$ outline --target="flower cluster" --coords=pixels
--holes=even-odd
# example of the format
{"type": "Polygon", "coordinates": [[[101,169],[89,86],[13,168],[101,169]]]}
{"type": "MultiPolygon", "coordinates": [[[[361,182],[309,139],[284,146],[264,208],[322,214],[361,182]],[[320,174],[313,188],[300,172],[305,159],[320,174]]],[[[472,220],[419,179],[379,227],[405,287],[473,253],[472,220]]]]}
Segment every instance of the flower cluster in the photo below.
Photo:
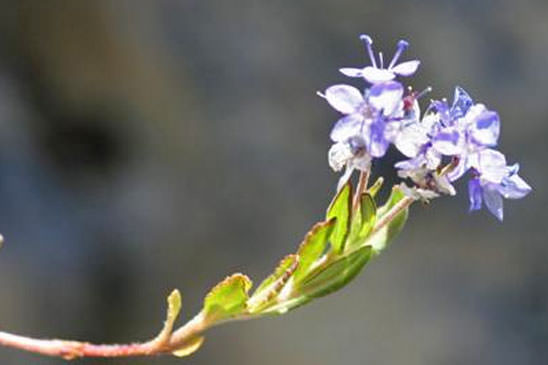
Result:
{"type": "Polygon", "coordinates": [[[372,39],[364,34],[360,38],[364,43],[372,65],[361,68],[340,68],[344,75],[365,80],[366,86],[363,92],[351,85],[339,84],[328,87],[324,93],[319,93],[331,106],[344,115],[335,124],[330,135],[334,143],[328,153],[329,164],[336,171],[346,170],[338,183],[340,187],[348,180],[354,170],[369,171],[372,160],[384,157],[390,145],[394,145],[406,158],[395,165],[399,176],[412,182],[411,188],[402,183],[402,188],[408,196],[427,201],[441,195],[456,195],[452,182],[466,175],[471,176],[468,183],[471,211],[480,209],[483,203],[500,220],[504,219],[502,198],[513,199],[523,198],[532,189],[518,174],[519,164],[507,165],[504,154],[494,149],[497,145],[500,132],[500,119],[497,113],[488,109],[484,104],[476,103],[463,88],[457,87],[451,105],[445,100],[432,100],[421,117],[418,101],[430,88],[420,93],[405,89],[403,85],[395,79],[399,76],[412,76],[417,70],[421,61],[415,60],[398,63],[400,56],[409,44],[403,40],[398,41],[397,49],[389,65],[385,68],[382,53],[375,55],[372,46],[372,39]]]}

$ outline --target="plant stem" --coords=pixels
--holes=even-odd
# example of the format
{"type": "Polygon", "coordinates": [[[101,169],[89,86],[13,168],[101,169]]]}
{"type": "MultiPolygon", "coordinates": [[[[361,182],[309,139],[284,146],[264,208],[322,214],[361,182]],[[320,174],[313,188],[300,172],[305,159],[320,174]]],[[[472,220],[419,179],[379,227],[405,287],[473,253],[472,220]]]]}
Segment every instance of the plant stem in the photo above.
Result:
{"type": "Polygon", "coordinates": [[[376,233],[395,218],[396,216],[411,205],[415,200],[413,197],[406,196],[397,203],[386,213],[378,220],[371,232],[371,236],[376,233]]]}
{"type": "Polygon", "coordinates": [[[67,360],[84,357],[119,357],[144,356],[168,353],[172,352],[182,347],[188,342],[204,331],[211,325],[205,319],[201,313],[195,317],[170,335],[166,340],[159,342],[155,339],[147,342],[126,344],[95,344],[87,342],[62,340],[58,339],[38,339],[16,335],[0,331],[0,345],[10,347],[29,352],[56,357],[61,357],[67,360]]]}
{"type": "Polygon", "coordinates": [[[356,211],[358,208],[362,194],[366,191],[370,174],[370,170],[369,169],[365,171],[360,171],[360,173],[358,183],[354,197],[352,208],[352,211],[356,211]]]}

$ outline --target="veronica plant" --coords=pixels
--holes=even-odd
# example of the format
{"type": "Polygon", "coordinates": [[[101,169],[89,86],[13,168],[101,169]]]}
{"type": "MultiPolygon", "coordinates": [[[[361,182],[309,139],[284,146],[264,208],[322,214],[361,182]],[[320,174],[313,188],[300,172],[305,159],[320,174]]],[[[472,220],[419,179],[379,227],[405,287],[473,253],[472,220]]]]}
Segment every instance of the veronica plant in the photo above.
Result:
{"type": "Polygon", "coordinates": [[[187,356],[197,350],[204,341],[203,333],[210,327],[231,321],[280,315],[340,289],[352,280],[370,260],[380,254],[402,229],[407,219],[409,207],[416,201],[428,202],[439,197],[457,195],[452,183],[467,176],[471,211],[480,209],[483,203],[501,222],[503,218],[503,199],[518,199],[528,194],[532,189],[518,174],[518,164],[507,165],[505,156],[496,150],[500,129],[500,119],[497,113],[474,101],[465,90],[457,86],[451,105],[444,99],[430,101],[422,115],[419,106],[422,96],[431,89],[418,93],[405,88],[396,78],[416,73],[420,63],[416,60],[398,63],[399,58],[408,45],[406,41],[399,41],[395,55],[386,68],[381,54],[375,57],[370,36],[362,35],[371,64],[363,68],[342,68],[343,75],[364,80],[361,89],[345,84],[329,85],[320,96],[342,116],[334,124],[330,136],[333,143],[328,152],[328,162],[333,170],[342,172],[336,191],[323,219],[312,226],[295,252],[282,259],[272,273],[253,289],[251,280],[243,274],[233,274],[212,288],[205,297],[201,312],[176,330],[175,323],[181,308],[181,297],[177,289],[169,295],[167,317],[159,334],[150,341],[130,344],[102,345],[76,341],[36,339],[0,332],[0,344],[38,353],[65,358],[139,356],[168,353],[177,356],[187,356]],[[394,165],[402,182],[391,187],[391,194],[385,202],[379,202],[377,195],[383,184],[382,177],[370,185],[368,181],[373,161],[383,157],[392,144],[404,157],[394,165]],[[360,172],[356,188],[352,187],[351,178],[354,171],[360,172]]]}

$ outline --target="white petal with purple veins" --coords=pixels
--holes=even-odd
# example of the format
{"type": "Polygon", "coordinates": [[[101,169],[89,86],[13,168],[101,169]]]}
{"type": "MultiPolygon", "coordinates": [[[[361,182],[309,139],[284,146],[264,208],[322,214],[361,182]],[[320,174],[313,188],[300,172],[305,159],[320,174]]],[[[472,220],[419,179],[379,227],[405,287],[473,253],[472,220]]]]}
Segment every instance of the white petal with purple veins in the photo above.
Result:
{"type": "Polygon", "coordinates": [[[515,174],[511,176],[502,180],[501,184],[498,188],[498,190],[504,198],[509,199],[519,199],[524,197],[532,190],[531,186],[526,183],[519,175],[515,174]]]}
{"type": "Polygon", "coordinates": [[[498,151],[491,149],[486,149],[477,153],[471,161],[472,167],[476,168],[480,174],[482,179],[497,184],[501,182],[503,178],[508,175],[508,170],[506,164],[506,160],[504,155],[498,151]]]}
{"type": "Polygon", "coordinates": [[[373,85],[369,90],[368,101],[376,110],[382,110],[384,115],[387,116],[395,113],[397,108],[402,106],[403,86],[397,82],[393,81],[373,85]]]}
{"type": "Polygon", "coordinates": [[[352,77],[363,77],[363,69],[361,68],[351,68],[347,67],[349,68],[343,68],[339,69],[340,72],[347,76],[352,77]]]}
{"type": "Polygon", "coordinates": [[[369,82],[373,84],[389,81],[393,80],[395,78],[395,74],[389,70],[376,68],[377,67],[367,66],[362,71],[362,76],[369,82]]]}
{"type": "Polygon", "coordinates": [[[480,210],[482,206],[482,187],[481,187],[479,179],[475,178],[476,179],[471,179],[468,183],[469,198],[470,202],[470,206],[469,210],[471,211],[480,210]]]}
{"type": "Polygon", "coordinates": [[[325,97],[329,104],[335,109],[344,114],[350,114],[356,111],[357,108],[362,104],[364,100],[362,94],[358,89],[354,87],[349,85],[340,84],[338,85],[334,85],[326,89],[325,93],[325,97]]]}
{"type": "Polygon", "coordinates": [[[453,103],[451,107],[451,113],[453,118],[461,117],[466,114],[469,108],[473,105],[473,101],[469,95],[465,90],[458,86],[455,89],[453,103]]]}
{"type": "Polygon", "coordinates": [[[409,125],[402,128],[399,134],[395,138],[394,143],[398,150],[408,157],[415,157],[420,151],[422,146],[427,143],[429,139],[424,128],[420,124],[416,123],[413,123],[409,125]]]}
{"type": "Polygon", "coordinates": [[[464,139],[460,132],[453,128],[448,128],[438,133],[433,139],[432,142],[434,148],[440,153],[444,155],[451,156],[459,154],[463,151],[464,145],[464,139]]]}
{"type": "Polygon", "coordinates": [[[498,191],[488,185],[483,187],[483,199],[488,209],[499,221],[503,221],[503,200],[501,196],[498,191]]]}
{"type": "Polygon", "coordinates": [[[450,181],[456,181],[466,173],[470,167],[465,158],[461,158],[457,165],[448,173],[448,178],[449,176],[450,181]]]}
{"type": "Polygon", "coordinates": [[[497,113],[492,111],[485,111],[479,115],[475,122],[471,124],[470,128],[470,132],[472,137],[475,142],[483,146],[496,146],[500,132],[500,122],[499,117],[497,113]]]}
{"type": "Polygon", "coordinates": [[[463,128],[469,126],[475,122],[481,114],[488,110],[487,109],[484,104],[476,104],[472,106],[468,109],[468,110],[464,117],[457,119],[457,123],[463,127],[463,128]]]}
{"type": "Polygon", "coordinates": [[[383,120],[379,120],[371,124],[370,124],[364,134],[364,139],[366,148],[371,156],[378,158],[383,157],[386,152],[388,148],[390,143],[385,137],[385,124],[383,120]]]}
{"type": "Polygon", "coordinates": [[[347,163],[349,161],[354,157],[352,150],[348,143],[335,143],[329,150],[328,153],[328,161],[331,168],[335,171],[340,171],[347,163]]]}
{"type": "Polygon", "coordinates": [[[338,121],[333,128],[330,134],[330,138],[335,142],[341,142],[346,140],[351,137],[361,135],[363,126],[364,120],[362,116],[358,114],[350,114],[338,120],[338,121]]]}
{"type": "Polygon", "coordinates": [[[416,60],[411,60],[413,61],[407,61],[399,64],[392,68],[391,69],[392,72],[398,75],[403,76],[409,76],[415,73],[420,65],[420,61],[416,60]]]}
{"type": "Polygon", "coordinates": [[[441,164],[442,156],[442,155],[437,152],[434,148],[428,148],[424,154],[425,161],[426,163],[426,167],[431,170],[435,170],[441,164]]]}

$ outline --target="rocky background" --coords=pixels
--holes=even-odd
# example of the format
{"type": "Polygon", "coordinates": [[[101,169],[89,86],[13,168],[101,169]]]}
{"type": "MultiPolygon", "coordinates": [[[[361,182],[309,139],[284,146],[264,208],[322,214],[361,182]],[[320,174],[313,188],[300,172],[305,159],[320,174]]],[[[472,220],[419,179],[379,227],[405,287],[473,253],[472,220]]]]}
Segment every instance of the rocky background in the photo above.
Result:
{"type": "MultiPolygon", "coordinates": [[[[211,330],[201,351],[184,361],[170,357],[118,360],[81,360],[80,364],[374,364],[378,365],[471,364],[548,364],[548,254],[547,235],[548,171],[546,167],[548,127],[548,1],[416,0],[270,1],[0,0],[0,231],[7,239],[0,253],[0,329],[33,336],[124,342],[150,338],[161,326],[166,295],[175,287],[183,292],[183,317],[188,318],[198,310],[204,293],[227,274],[242,270],[258,282],[282,256],[294,249],[310,225],[321,218],[338,179],[327,166],[328,132],[337,115],[314,91],[345,80],[336,68],[364,64],[366,57],[357,35],[365,32],[374,36],[375,46],[390,58],[397,40],[405,37],[412,45],[405,58],[421,58],[422,65],[413,83],[418,90],[432,84],[435,98],[450,96],[457,83],[502,115],[501,147],[512,161],[520,161],[522,174],[535,189],[524,201],[506,203],[505,222],[501,225],[485,211],[468,216],[466,188],[454,199],[442,199],[427,207],[414,206],[408,226],[389,251],[368,266],[363,275],[341,292],[282,317],[224,326],[211,330]]],[[[0,348],[0,364],[61,364],[65,362],[0,348]]],[[[375,171],[389,174],[398,155],[393,152],[375,171]]]]}

